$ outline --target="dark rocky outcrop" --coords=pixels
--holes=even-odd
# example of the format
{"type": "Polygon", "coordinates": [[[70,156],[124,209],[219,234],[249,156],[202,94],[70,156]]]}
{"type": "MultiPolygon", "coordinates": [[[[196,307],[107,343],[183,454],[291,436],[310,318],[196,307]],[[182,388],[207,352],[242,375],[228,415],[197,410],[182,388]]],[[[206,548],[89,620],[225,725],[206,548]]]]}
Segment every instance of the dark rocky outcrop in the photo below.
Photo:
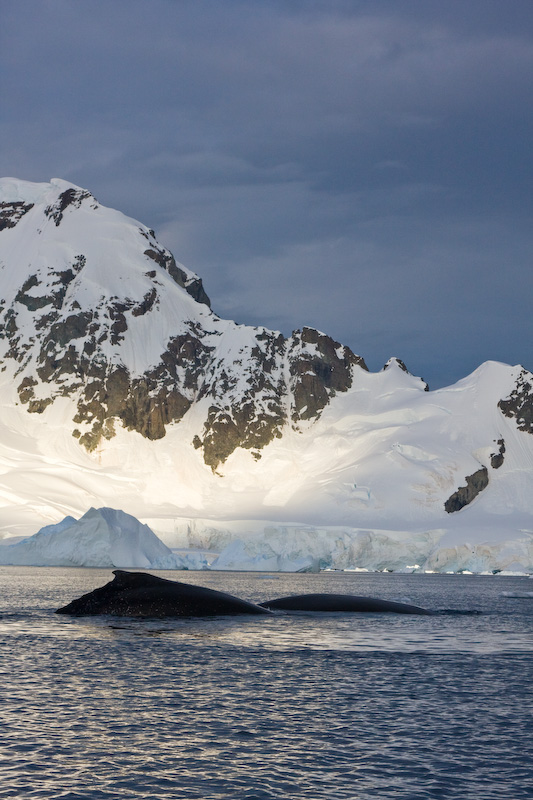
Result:
{"type": "Polygon", "coordinates": [[[185,271],[179,268],[173,256],[169,251],[154,245],[154,246],[145,250],[143,254],[154,261],[170,275],[178,285],[185,289],[197,302],[204,304],[210,307],[212,303],[204,290],[202,280],[198,277],[190,278],[185,271]]]}
{"type": "Polygon", "coordinates": [[[482,467],[471,475],[466,477],[466,486],[460,488],[445,502],[444,507],[447,513],[453,513],[460,510],[471,503],[488,485],[489,481],[487,467],[482,467]]]}
{"type": "Polygon", "coordinates": [[[232,365],[219,360],[214,361],[207,372],[199,397],[208,397],[212,400],[203,429],[202,438],[196,437],[193,444],[198,448],[203,447],[204,461],[215,471],[238,446],[253,451],[254,457],[259,458],[261,449],[275,438],[280,438],[282,429],[287,422],[286,405],[287,389],[283,367],[286,350],[286,338],[275,332],[257,329],[255,346],[250,349],[248,363],[236,362],[232,365]]]}
{"type": "Polygon", "coordinates": [[[145,294],[142,302],[137,305],[132,307],[131,311],[133,316],[141,316],[151,311],[156,301],[157,297],[157,292],[154,286],[150,291],[145,294]]]}
{"type": "Polygon", "coordinates": [[[177,388],[157,385],[155,381],[145,378],[132,378],[125,367],[118,367],[98,380],[94,380],[86,386],[78,403],[78,412],[74,418],[75,423],[90,423],[91,429],[80,436],[80,442],[89,450],[95,449],[102,438],[112,438],[115,433],[113,420],[120,420],[128,430],[134,430],[150,440],[164,438],[168,423],[181,420],[192,403],[177,388]]]}
{"type": "Polygon", "coordinates": [[[354,365],[367,369],[362,358],[329,337],[311,328],[305,328],[286,339],[280,334],[263,330],[256,334],[257,345],[250,350],[251,359],[243,368],[246,386],[236,393],[236,386],[243,381],[238,369],[228,371],[228,366],[221,363],[215,366],[214,380],[207,379],[200,396],[209,396],[215,401],[209,408],[202,436],[195,438],[194,446],[203,448],[205,462],[215,471],[237,447],[251,450],[255,458],[260,458],[262,449],[275,438],[281,438],[283,426],[290,424],[297,430],[299,423],[316,420],[330,400],[338,392],[346,391],[352,386],[354,365]]]}
{"type": "Polygon", "coordinates": [[[21,201],[15,201],[13,202],[6,202],[0,203],[0,231],[10,228],[14,228],[21,218],[34,207],[34,203],[25,203],[21,201]]]}
{"type": "Polygon", "coordinates": [[[54,221],[56,226],[59,226],[63,218],[64,211],[70,206],[78,209],[84,199],[92,198],[92,195],[88,191],[71,187],[62,192],[56,202],[48,206],[44,212],[46,216],[54,221]]]}
{"type": "MultiPolygon", "coordinates": [[[[30,275],[22,285],[15,297],[15,302],[21,303],[30,311],[34,312],[49,306],[54,309],[58,310],[62,308],[64,299],[69,286],[76,276],[84,268],[86,261],[85,256],[77,255],[71,267],[47,275],[46,291],[42,294],[38,294],[38,288],[43,285],[42,279],[36,274],[30,275]]],[[[36,326],[42,328],[48,323],[48,318],[37,317],[35,321],[36,326]]]]}
{"type": "Polygon", "coordinates": [[[275,438],[281,438],[281,430],[286,419],[284,415],[280,404],[272,404],[272,414],[257,413],[252,400],[246,403],[233,405],[228,409],[221,408],[214,406],[210,406],[204,429],[204,437],[202,442],[197,436],[194,442],[196,446],[203,446],[204,460],[214,471],[239,447],[252,450],[255,458],[260,458],[260,450],[268,444],[275,438]]]}
{"type": "Polygon", "coordinates": [[[523,369],[518,377],[514,388],[508,398],[499,401],[498,406],[504,415],[509,418],[514,418],[519,429],[528,433],[533,434],[533,382],[531,373],[523,369]]]}
{"type": "Polygon", "coordinates": [[[496,453],[492,453],[490,457],[491,461],[491,465],[493,469],[497,469],[501,467],[504,462],[504,455],[506,450],[504,438],[499,438],[496,443],[499,449],[496,453]]]}
{"type": "Polygon", "coordinates": [[[338,392],[346,391],[352,386],[353,369],[356,365],[367,371],[369,371],[363,359],[352,352],[349,348],[338,343],[328,336],[314,329],[306,327],[299,331],[294,331],[289,345],[288,356],[292,395],[291,420],[295,422],[317,418],[332,397],[338,392]]]}

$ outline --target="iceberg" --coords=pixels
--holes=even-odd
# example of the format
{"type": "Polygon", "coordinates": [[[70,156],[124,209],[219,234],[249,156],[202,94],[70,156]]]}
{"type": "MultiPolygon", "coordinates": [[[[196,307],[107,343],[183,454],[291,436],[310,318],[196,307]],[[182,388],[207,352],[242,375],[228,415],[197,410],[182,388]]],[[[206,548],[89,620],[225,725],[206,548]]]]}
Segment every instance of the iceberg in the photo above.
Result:
{"type": "Polygon", "coordinates": [[[208,563],[201,554],[177,555],[161,541],[149,527],[125,512],[110,508],[90,509],[78,521],[69,515],[57,524],[45,526],[35,534],[16,543],[0,547],[0,563],[6,565],[51,566],[122,567],[153,569],[203,569],[208,563]]]}

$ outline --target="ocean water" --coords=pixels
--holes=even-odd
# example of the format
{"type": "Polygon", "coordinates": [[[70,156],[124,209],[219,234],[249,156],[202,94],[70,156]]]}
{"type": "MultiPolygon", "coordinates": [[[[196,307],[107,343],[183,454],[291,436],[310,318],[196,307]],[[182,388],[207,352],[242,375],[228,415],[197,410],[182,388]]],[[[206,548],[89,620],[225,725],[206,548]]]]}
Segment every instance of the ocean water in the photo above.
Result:
{"type": "Polygon", "coordinates": [[[362,574],[270,575],[243,573],[156,573],[165,577],[201,584],[257,601],[293,593],[330,591],[402,600],[449,612],[427,617],[390,614],[345,614],[218,618],[195,620],[135,620],[106,617],[70,618],[52,613],[71,599],[109,581],[110,570],[0,567],[0,797],[80,800],[185,798],[252,800],[287,798],[375,800],[404,799],[519,800],[533,797],[533,616],[532,579],[499,576],[362,574]]]}

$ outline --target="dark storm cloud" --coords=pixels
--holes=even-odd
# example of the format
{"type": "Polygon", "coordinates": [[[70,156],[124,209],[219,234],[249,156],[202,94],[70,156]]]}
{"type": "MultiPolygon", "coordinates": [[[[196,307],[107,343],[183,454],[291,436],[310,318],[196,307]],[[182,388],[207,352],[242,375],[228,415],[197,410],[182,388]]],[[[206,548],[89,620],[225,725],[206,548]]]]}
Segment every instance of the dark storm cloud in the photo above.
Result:
{"type": "Polygon", "coordinates": [[[104,204],[114,206],[154,227],[179,260],[202,275],[219,314],[288,331],[306,324],[321,328],[363,355],[374,369],[395,353],[434,385],[455,380],[489,358],[533,366],[529,344],[531,281],[531,103],[533,76],[533,5],[529,2],[412,0],[372,2],[226,2],[134,0],[2,3],[2,172],[34,181],[59,176],[89,188],[104,204]]]}

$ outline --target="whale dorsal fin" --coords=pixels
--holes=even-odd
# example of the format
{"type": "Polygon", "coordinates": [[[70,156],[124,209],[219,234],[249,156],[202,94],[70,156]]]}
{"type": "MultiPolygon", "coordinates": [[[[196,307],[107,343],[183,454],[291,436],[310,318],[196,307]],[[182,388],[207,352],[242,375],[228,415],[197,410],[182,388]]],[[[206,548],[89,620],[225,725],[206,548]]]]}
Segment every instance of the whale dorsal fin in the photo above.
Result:
{"type": "Polygon", "coordinates": [[[116,588],[130,588],[154,585],[154,584],[169,583],[167,579],[162,578],[143,572],[129,572],[121,569],[117,569],[112,571],[115,577],[113,581],[113,586],[116,588]]]}

